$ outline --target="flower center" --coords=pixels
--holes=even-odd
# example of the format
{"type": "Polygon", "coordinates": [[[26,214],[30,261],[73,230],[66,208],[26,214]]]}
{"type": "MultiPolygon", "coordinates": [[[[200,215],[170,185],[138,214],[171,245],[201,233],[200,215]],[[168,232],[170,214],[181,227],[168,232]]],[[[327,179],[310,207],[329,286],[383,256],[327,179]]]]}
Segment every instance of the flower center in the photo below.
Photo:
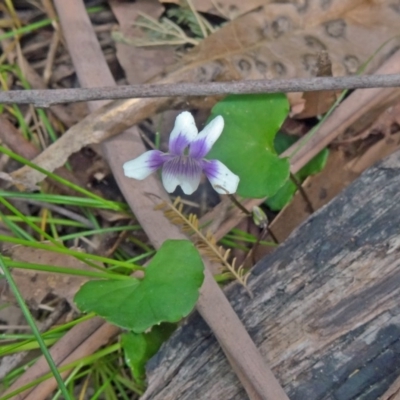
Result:
{"type": "Polygon", "coordinates": [[[173,158],[165,163],[163,169],[169,174],[176,176],[186,177],[190,179],[195,176],[201,175],[202,168],[200,162],[195,159],[191,157],[186,155],[181,156],[177,156],[173,158]]]}

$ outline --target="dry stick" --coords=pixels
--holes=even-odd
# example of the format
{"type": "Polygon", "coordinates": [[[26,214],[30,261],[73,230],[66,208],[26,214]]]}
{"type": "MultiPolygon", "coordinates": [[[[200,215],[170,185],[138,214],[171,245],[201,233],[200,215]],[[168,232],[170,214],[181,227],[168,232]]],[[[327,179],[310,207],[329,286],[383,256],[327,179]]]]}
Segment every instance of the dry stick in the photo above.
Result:
{"type": "Polygon", "coordinates": [[[332,77],[322,77],[287,79],[259,80],[249,80],[225,82],[195,83],[149,84],[141,84],[122,86],[110,86],[104,87],[43,90],[17,90],[0,92],[0,103],[7,104],[32,104],[38,107],[48,107],[56,104],[86,101],[162,97],[201,96],[228,94],[243,94],[314,91],[390,87],[400,87],[400,73],[390,75],[375,75],[332,77]]]}
{"type": "MultiPolygon", "coordinates": [[[[214,280],[209,270],[209,262],[205,260],[205,278],[197,305],[198,310],[215,334],[251,399],[283,400],[288,398],[269,369],[223,293],[214,280]]],[[[133,211],[155,247],[159,248],[166,239],[188,239],[160,213],[155,211],[144,194],[148,192],[158,195],[161,199],[167,199],[166,194],[155,177],[142,182],[129,180],[123,176],[121,165],[124,157],[131,152],[130,157],[134,157],[136,153],[141,153],[145,150],[135,129],[135,148],[131,149],[134,140],[127,142],[120,138],[123,134],[103,144],[104,152],[118,183],[133,211]]],[[[59,13],[61,24],[71,29],[63,30],[80,81],[83,86],[91,86],[106,82],[111,85],[113,81],[81,0],[70,0],[68,3],[62,0],[56,0],[55,4],[59,13]]],[[[101,337],[103,341],[86,340],[71,355],[61,348],[62,355],[55,360],[59,366],[91,352],[111,337],[117,333],[118,329],[105,323],[96,332],[97,337],[101,337]]],[[[50,379],[40,384],[20,398],[36,400],[46,397],[54,387],[54,380],[50,379]]],[[[33,377],[41,375],[46,366],[41,360],[13,385],[12,390],[23,384],[33,377]]],[[[72,330],[58,343],[66,344],[68,336],[74,336],[76,332],[72,330]]],[[[52,351],[56,357],[61,346],[54,345],[52,351]]],[[[92,109],[97,106],[91,104],[92,109]]]]}

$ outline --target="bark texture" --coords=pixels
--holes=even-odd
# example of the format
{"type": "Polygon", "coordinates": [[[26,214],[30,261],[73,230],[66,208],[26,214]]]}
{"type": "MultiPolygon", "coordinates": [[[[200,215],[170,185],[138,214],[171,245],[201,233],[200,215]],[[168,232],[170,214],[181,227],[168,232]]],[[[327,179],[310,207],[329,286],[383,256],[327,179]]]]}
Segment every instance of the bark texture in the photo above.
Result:
{"type": "MultiPolygon", "coordinates": [[[[291,400],[344,399],[376,400],[400,374],[400,151],[364,173],[340,195],[306,221],[272,254],[256,265],[249,280],[249,287],[255,296],[251,298],[239,285],[233,284],[226,290],[228,298],[291,400]]],[[[234,374],[210,330],[198,314],[194,313],[148,364],[149,387],[142,399],[245,399],[246,395],[234,374]]]]}

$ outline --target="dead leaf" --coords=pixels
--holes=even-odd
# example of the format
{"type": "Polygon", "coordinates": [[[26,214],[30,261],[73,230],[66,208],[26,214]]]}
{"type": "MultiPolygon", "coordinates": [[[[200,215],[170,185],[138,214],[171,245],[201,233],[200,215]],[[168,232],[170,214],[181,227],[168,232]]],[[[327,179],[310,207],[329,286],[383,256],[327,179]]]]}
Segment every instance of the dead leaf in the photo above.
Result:
{"type": "MultiPolygon", "coordinates": [[[[290,117],[298,119],[303,119],[317,116],[325,114],[337,100],[340,91],[335,91],[312,91],[303,93],[301,100],[301,107],[291,107],[290,117]]],[[[317,77],[332,77],[332,64],[329,55],[326,51],[320,51],[317,56],[317,77]]]]}
{"type": "Polygon", "coordinates": [[[400,132],[390,135],[385,136],[383,139],[378,141],[373,145],[356,158],[350,161],[347,166],[350,170],[358,175],[371,166],[377,162],[391,154],[399,149],[400,145],[400,132]]]}
{"type": "MultiPolygon", "coordinates": [[[[125,72],[127,81],[131,84],[143,83],[157,75],[167,66],[172,64],[175,60],[175,48],[170,46],[161,47],[161,46],[149,48],[141,48],[116,41],[117,56],[118,60],[125,72]]],[[[134,27],[133,24],[140,14],[143,13],[153,18],[158,19],[164,11],[164,7],[156,0],[139,0],[135,2],[127,1],[110,0],[110,6],[119,24],[120,30],[124,37],[129,38],[138,38],[144,35],[141,29],[134,27]]]]}
{"type": "MultiPolygon", "coordinates": [[[[241,0],[192,0],[192,4],[197,11],[212,14],[217,15],[224,18],[228,20],[232,20],[265,4],[268,0],[249,0],[245,1],[241,0]]],[[[187,0],[160,0],[161,3],[171,3],[176,4],[184,7],[187,0]]]]}
{"type": "MultiPolygon", "coordinates": [[[[387,2],[375,1],[347,0],[337,2],[322,2],[314,0],[300,4],[274,3],[265,5],[262,9],[251,12],[231,22],[206,39],[187,56],[183,58],[184,70],[190,69],[190,63],[202,63],[201,67],[193,70],[193,78],[199,81],[208,81],[222,75],[237,79],[284,78],[312,76],[317,73],[317,54],[324,50],[329,53],[332,63],[333,76],[354,74],[360,66],[383,44],[397,35],[397,28],[400,21],[400,13],[394,11],[387,2]]],[[[370,62],[368,69],[373,71],[399,43],[394,40],[370,62]]]]}
{"type": "MultiPolygon", "coordinates": [[[[82,284],[88,281],[88,277],[71,275],[59,273],[53,273],[41,271],[13,268],[12,273],[13,277],[24,299],[31,307],[36,309],[43,301],[48,294],[52,294],[58,297],[66,299],[70,306],[76,309],[73,300],[75,294],[82,284]]],[[[56,267],[63,267],[82,270],[88,270],[93,271],[93,268],[71,256],[44,250],[19,245],[10,247],[6,251],[12,260],[28,263],[50,265],[56,267]]],[[[3,292],[2,297],[10,301],[14,298],[12,292],[3,292]]]]}
{"type": "Polygon", "coordinates": [[[391,106],[384,110],[386,111],[380,113],[379,116],[375,115],[374,121],[372,125],[366,129],[362,129],[361,133],[357,133],[349,134],[352,132],[346,131],[347,135],[341,135],[348,137],[343,137],[336,141],[335,140],[335,144],[344,145],[361,141],[367,139],[371,135],[382,134],[386,137],[388,137],[392,134],[397,132],[400,128],[400,102],[391,106]]]}
{"type": "Polygon", "coordinates": [[[18,129],[7,119],[5,115],[0,115],[0,138],[1,142],[7,146],[13,151],[15,151],[22,156],[28,159],[32,159],[39,153],[39,149],[34,146],[32,142],[28,141],[18,129]]]}

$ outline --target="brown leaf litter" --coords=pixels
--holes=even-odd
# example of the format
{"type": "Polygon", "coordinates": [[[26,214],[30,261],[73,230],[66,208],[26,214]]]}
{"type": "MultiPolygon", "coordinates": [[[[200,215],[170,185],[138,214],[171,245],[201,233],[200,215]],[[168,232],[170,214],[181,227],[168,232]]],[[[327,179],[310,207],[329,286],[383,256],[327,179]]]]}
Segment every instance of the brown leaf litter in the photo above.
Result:
{"type": "MultiPolygon", "coordinates": [[[[385,60],[397,46],[397,41],[393,39],[397,34],[400,15],[389,3],[377,1],[346,0],[341,2],[321,3],[316,1],[304,3],[304,7],[295,4],[283,3],[270,3],[261,8],[235,19],[204,40],[164,74],[162,78],[154,78],[152,82],[174,82],[191,81],[198,82],[235,79],[283,78],[309,76],[316,73],[317,53],[322,50],[328,51],[330,57],[334,76],[352,74],[385,42],[393,38],[372,60],[368,67],[368,71],[373,70],[385,60]]],[[[69,130],[57,141],[36,158],[35,162],[43,168],[52,171],[64,163],[72,153],[91,143],[98,143],[164,108],[173,106],[170,101],[155,99],[133,99],[114,102],[94,114],[90,115],[69,130]]],[[[44,178],[41,174],[33,171],[29,168],[24,167],[12,174],[14,178],[25,183],[28,188],[44,178]]]]}
{"type": "MultiPolygon", "coordinates": [[[[22,296],[32,309],[36,309],[42,304],[44,299],[50,294],[65,299],[73,309],[77,309],[72,299],[82,284],[86,282],[89,278],[82,276],[71,275],[60,273],[53,273],[35,270],[14,268],[12,274],[22,296]]],[[[36,264],[42,264],[57,267],[69,268],[86,271],[93,271],[93,268],[71,256],[40,249],[18,245],[9,247],[6,252],[9,257],[14,261],[36,264]]],[[[2,300],[13,301],[14,297],[12,293],[7,290],[2,290],[2,300]]]]}

